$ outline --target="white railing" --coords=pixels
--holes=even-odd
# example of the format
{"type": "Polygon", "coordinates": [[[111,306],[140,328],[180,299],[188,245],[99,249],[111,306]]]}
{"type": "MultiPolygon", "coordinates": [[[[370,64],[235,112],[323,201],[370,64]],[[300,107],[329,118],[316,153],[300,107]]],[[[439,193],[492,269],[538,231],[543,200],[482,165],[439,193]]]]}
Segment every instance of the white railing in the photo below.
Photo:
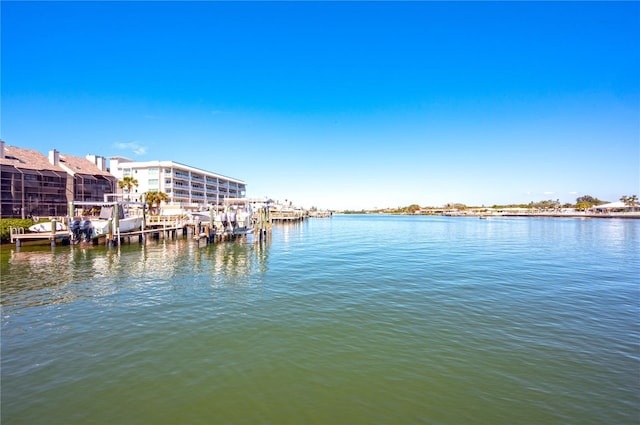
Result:
{"type": "Polygon", "coordinates": [[[20,227],[16,227],[10,226],[10,242],[13,243],[14,241],[14,236],[20,235],[25,233],[25,232],[24,228],[20,227]]]}

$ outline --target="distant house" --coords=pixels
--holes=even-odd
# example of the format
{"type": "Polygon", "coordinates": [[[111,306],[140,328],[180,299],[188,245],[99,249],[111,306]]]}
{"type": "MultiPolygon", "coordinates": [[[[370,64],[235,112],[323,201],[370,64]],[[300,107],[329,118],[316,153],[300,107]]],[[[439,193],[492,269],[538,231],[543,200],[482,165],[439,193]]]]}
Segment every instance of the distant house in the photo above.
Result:
{"type": "Polygon", "coordinates": [[[601,212],[627,211],[635,211],[636,209],[640,209],[640,204],[636,203],[635,205],[629,205],[621,201],[614,202],[598,205],[593,207],[594,210],[601,212]]]}
{"type": "Polygon", "coordinates": [[[35,150],[6,145],[4,141],[0,141],[0,197],[1,201],[0,218],[25,218],[31,216],[63,216],[67,214],[69,202],[73,200],[102,201],[105,193],[115,193],[116,179],[106,169],[106,159],[92,155],[82,158],[61,154],[54,150],[50,151],[48,157],[35,150]]]}

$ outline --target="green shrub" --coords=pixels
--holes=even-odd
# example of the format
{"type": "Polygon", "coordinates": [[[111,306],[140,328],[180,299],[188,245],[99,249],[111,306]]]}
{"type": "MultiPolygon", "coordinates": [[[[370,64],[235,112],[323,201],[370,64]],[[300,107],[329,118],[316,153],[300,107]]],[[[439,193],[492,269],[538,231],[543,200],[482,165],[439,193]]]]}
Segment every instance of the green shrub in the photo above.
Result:
{"type": "Polygon", "coordinates": [[[6,242],[10,240],[10,227],[22,228],[27,232],[28,227],[34,224],[34,221],[31,219],[0,219],[0,239],[2,242],[6,242]]]}

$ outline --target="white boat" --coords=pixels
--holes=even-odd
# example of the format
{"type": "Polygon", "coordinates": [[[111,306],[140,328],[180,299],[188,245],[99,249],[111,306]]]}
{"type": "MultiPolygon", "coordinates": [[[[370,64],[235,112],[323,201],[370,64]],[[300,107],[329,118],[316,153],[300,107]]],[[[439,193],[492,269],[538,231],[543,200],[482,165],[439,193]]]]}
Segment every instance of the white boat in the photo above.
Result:
{"type": "MultiPolygon", "coordinates": [[[[45,222],[41,223],[38,223],[29,227],[30,232],[36,232],[41,233],[45,232],[50,233],[52,230],[52,222],[45,222]]],[[[67,229],[65,225],[61,222],[56,222],[56,231],[63,231],[67,229]]]]}
{"type": "Polygon", "coordinates": [[[223,211],[208,211],[194,212],[190,214],[192,220],[204,224],[208,224],[214,227],[216,234],[224,234],[245,235],[254,232],[253,212],[250,204],[248,200],[243,198],[228,198],[223,201],[223,211]]]}
{"type": "MultiPolygon", "coordinates": [[[[99,219],[91,219],[91,226],[93,229],[93,235],[96,236],[110,233],[109,225],[110,221],[114,227],[115,225],[114,213],[115,209],[114,206],[103,206],[101,209],[99,219]]],[[[121,233],[134,231],[140,229],[142,225],[143,216],[130,216],[125,213],[123,206],[120,205],[117,223],[117,229],[111,229],[114,231],[118,231],[121,233]]]]}
{"type": "Polygon", "coordinates": [[[234,202],[225,200],[227,203],[225,207],[228,225],[228,229],[235,234],[246,234],[254,232],[253,217],[253,213],[250,204],[245,201],[238,201],[234,202]]]}
{"type": "MultiPolygon", "coordinates": [[[[142,224],[142,217],[129,217],[118,220],[118,228],[121,233],[134,231],[140,229],[142,224]]],[[[109,220],[97,220],[93,219],[95,220],[91,220],[92,227],[95,235],[109,234],[109,220]]]]}

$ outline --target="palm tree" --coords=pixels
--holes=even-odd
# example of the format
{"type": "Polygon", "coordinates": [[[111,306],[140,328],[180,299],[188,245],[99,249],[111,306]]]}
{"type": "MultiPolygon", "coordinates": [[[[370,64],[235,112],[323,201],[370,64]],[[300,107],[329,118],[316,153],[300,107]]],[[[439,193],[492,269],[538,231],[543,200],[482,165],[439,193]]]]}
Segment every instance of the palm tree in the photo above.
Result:
{"type": "Polygon", "coordinates": [[[633,195],[629,196],[622,196],[620,199],[624,204],[628,206],[635,207],[637,203],[638,199],[638,196],[636,195],[633,195]]]}
{"type": "Polygon", "coordinates": [[[126,189],[128,193],[128,199],[130,202],[131,198],[131,189],[138,186],[138,181],[134,178],[129,176],[125,176],[122,180],[118,181],[118,185],[120,189],[126,189]]]}
{"type": "Polygon", "coordinates": [[[154,191],[146,193],[146,201],[150,206],[152,210],[154,205],[157,205],[156,214],[159,214],[160,206],[163,201],[165,202],[169,200],[169,196],[163,192],[154,191]]]}

